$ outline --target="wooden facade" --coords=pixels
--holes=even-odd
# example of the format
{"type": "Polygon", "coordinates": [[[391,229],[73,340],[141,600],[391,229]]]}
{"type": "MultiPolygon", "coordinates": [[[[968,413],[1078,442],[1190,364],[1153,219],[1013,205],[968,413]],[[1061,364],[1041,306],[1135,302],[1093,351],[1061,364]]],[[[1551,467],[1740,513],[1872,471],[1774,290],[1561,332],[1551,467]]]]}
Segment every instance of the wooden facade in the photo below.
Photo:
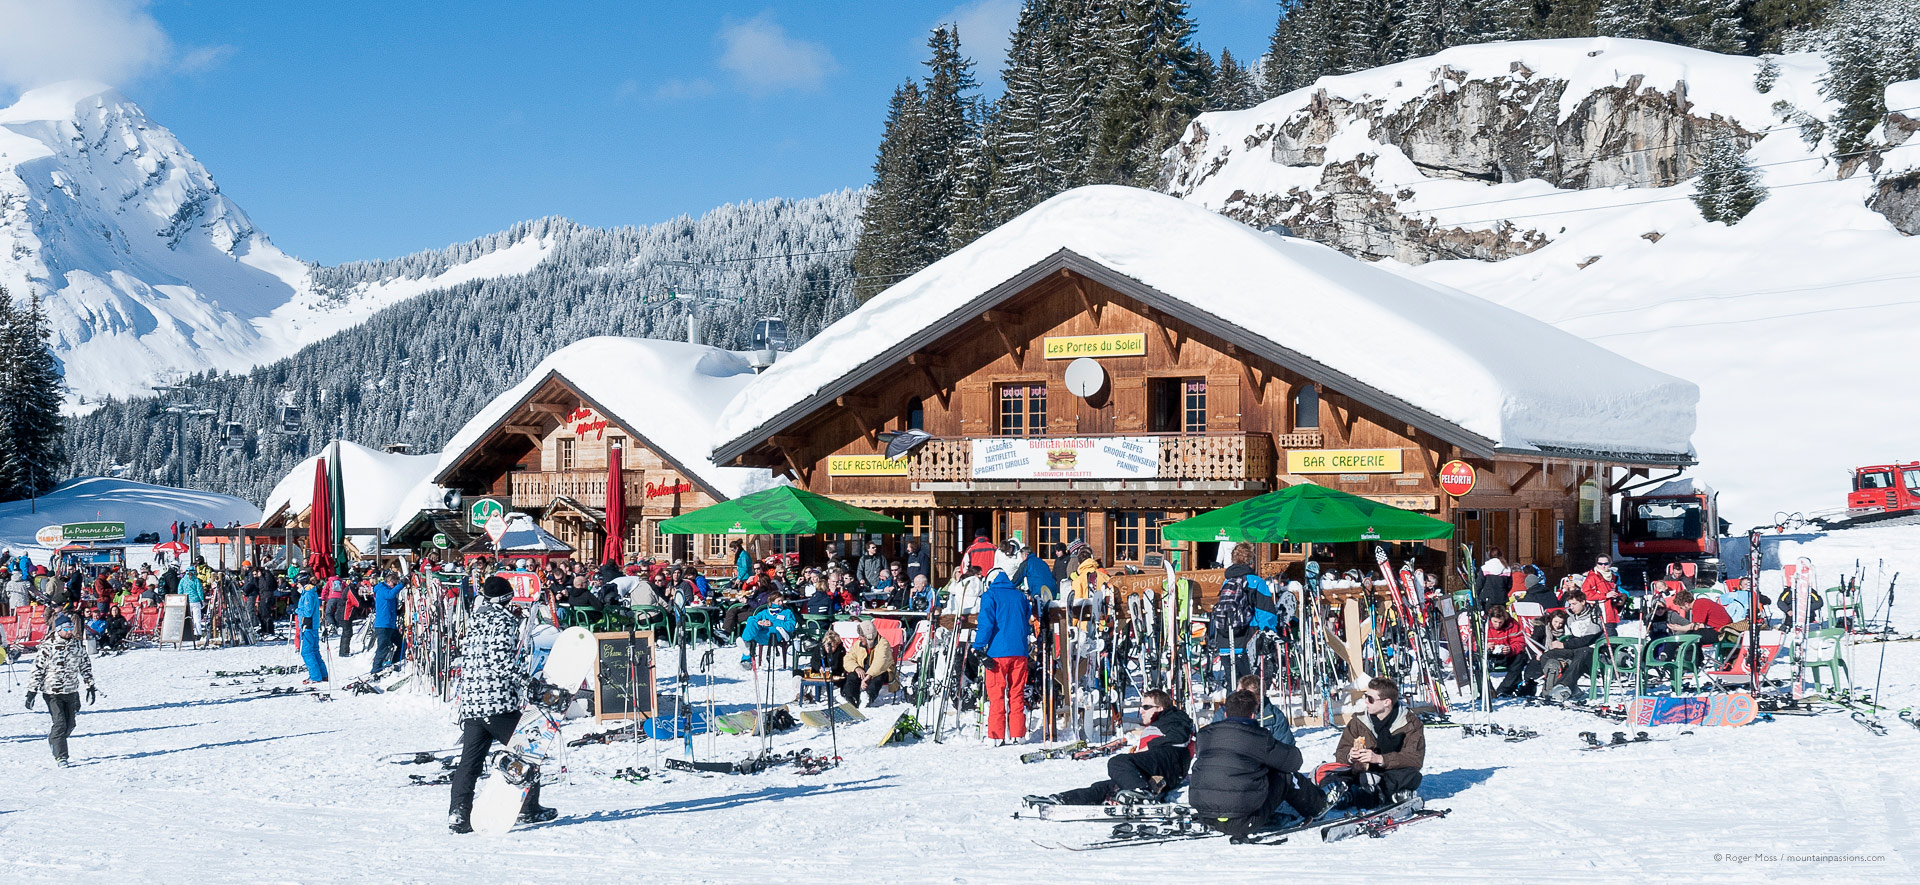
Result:
{"type": "Polygon", "coordinates": [[[588,563],[599,562],[605,549],[605,508],[610,449],[620,446],[627,521],[621,561],[646,558],[687,561],[726,562],[727,536],[671,536],[658,533],[657,522],[725,500],[696,475],[657,448],[619,416],[609,413],[557,372],[544,379],[435,480],[470,497],[487,496],[502,498],[512,510],[535,516],[542,527],[576,548],[575,559],[588,563]]]}
{"type": "MultiPolygon", "coordinates": [[[[730,462],[787,472],[804,488],[918,521],[929,528],[938,568],[947,569],[978,528],[997,540],[1017,532],[1048,557],[1055,543],[1084,537],[1108,565],[1141,565],[1162,546],[1155,526],[1296,483],[1315,482],[1449,520],[1459,528],[1454,542],[1425,554],[1429,570],[1469,542],[1482,557],[1489,546],[1501,547],[1510,561],[1537,562],[1552,572],[1585,566],[1610,546],[1607,484],[1647,472],[1652,463],[1508,454],[1464,440],[1456,427],[1394,406],[1393,398],[1336,377],[1313,377],[1310,361],[1268,358],[1275,346],[1179,304],[1155,303],[1113,278],[1062,267],[1035,278],[842,392],[829,391],[730,462]],[[977,440],[1033,437],[1094,440],[1096,446],[1153,438],[1153,474],[1119,479],[986,479],[972,460],[977,440]],[[1129,336],[1114,347],[1124,355],[1095,356],[1106,375],[1104,387],[1088,398],[1069,392],[1065,374],[1072,358],[1048,358],[1048,339],[1085,341],[1094,336],[1129,336]],[[1369,467],[1342,473],[1290,473],[1289,453],[1339,453],[1353,450],[1398,452],[1398,470],[1369,467]],[[848,459],[883,452],[883,432],[920,428],[935,437],[902,464],[848,459]],[[1478,484],[1458,499],[1439,487],[1437,473],[1452,458],[1475,466],[1478,484]],[[1581,508],[1583,483],[1591,500],[1581,508]]],[[[1206,567],[1218,558],[1212,545],[1185,545],[1185,562],[1206,567]]],[[[1296,560],[1306,552],[1288,545],[1267,545],[1265,559],[1296,560]]],[[[1370,558],[1371,550],[1330,550],[1337,560],[1370,558]]],[[[1357,330],[1350,346],[1370,346],[1357,330]]]]}

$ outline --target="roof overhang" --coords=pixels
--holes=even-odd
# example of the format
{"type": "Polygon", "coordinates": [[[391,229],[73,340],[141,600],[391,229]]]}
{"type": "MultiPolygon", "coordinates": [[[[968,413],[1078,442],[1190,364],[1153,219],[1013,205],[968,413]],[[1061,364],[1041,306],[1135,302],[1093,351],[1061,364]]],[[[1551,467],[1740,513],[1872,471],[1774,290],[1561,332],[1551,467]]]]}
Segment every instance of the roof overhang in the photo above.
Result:
{"type": "Polygon", "coordinates": [[[951,334],[987,310],[1044,281],[1048,276],[1065,271],[1077,274],[1197,326],[1279,366],[1335,388],[1340,394],[1441,437],[1472,455],[1493,458],[1499,450],[1495,442],[1269,340],[1250,335],[1242,327],[1109,268],[1064,247],[932,323],[925,331],[896,343],[816,393],[792,405],[748,433],[715,449],[714,462],[726,464],[766,443],[774,435],[901,362],[928,342],[951,334]]]}
{"type": "Polygon", "coordinates": [[[530,390],[432,478],[440,486],[454,486],[449,480],[465,469],[476,454],[493,442],[509,435],[508,427],[540,427],[542,437],[564,423],[551,412],[532,408],[533,403],[547,403],[537,397],[557,387],[563,389],[579,403],[592,408],[627,433],[632,441],[645,447],[717,501],[729,500],[727,496],[708,484],[702,477],[620,417],[578,387],[556,369],[552,369],[530,390]],[[537,422],[532,424],[521,423],[528,420],[537,422]]]}

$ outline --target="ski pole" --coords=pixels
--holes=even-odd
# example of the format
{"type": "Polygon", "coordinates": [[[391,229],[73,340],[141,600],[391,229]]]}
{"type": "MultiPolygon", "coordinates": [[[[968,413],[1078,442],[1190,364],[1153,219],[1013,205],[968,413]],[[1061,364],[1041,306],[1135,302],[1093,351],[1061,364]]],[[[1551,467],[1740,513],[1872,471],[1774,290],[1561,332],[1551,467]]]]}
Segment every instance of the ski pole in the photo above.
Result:
{"type": "MultiPolygon", "coordinates": [[[[1888,643],[1882,642],[1880,658],[1877,669],[1873,703],[1877,708],[1880,697],[1881,679],[1883,674],[1887,648],[1888,643]]],[[[1886,599],[1887,620],[1890,625],[1894,599],[1894,589],[1899,573],[1896,571],[1889,583],[1886,599]]]]}

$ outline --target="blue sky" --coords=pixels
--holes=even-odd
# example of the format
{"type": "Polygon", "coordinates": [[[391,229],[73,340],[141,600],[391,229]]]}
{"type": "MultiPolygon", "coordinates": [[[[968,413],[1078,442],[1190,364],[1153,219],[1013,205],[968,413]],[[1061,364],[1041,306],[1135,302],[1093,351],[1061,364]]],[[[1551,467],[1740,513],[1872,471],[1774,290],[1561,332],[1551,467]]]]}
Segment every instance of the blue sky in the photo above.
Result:
{"type": "MultiPolygon", "coordinates": [[[[324,263],[393,256],[485,235],[527,218],[560,214],[591,225],[645,224],[733,201],[814,195],[867,182],[888,92],[903,78],[920,75],[928,29],[955,20],[991,91],[1019,0],[690,3],[559,0],[536,4],[470,0],[462,3],[241,0],[0,0],[0,99],[47,80],[84,75],[116,84],[177,135],[282,249],[324,263]]],[[[1192,0],[1202,45],[1249,58],[1263,51],[1278,10],[1273,0],[1192,0]]]]}

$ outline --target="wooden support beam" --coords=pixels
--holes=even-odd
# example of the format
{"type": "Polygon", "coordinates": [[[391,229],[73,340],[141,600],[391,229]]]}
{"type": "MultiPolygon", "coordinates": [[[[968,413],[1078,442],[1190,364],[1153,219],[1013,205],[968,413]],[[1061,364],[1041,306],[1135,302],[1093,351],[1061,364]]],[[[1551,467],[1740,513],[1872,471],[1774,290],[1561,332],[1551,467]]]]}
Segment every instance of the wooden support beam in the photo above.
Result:
{"type": "Polygon", "coordinates": [[[1083,281],[1078,276],[1069,276],[1070,287],[1094,321],[1096,331],[1099,327],[1103,311],[1103,305],[1095,303],[1087,292],[1083,281]]]}
{"type": "Polygon", "coordinates": [[[1515,494],[1530,481],[1533,477],[1541,472],[1542,468],[1540,464],[1534,464],[1508,487],[1509,494],[1515,494]]]}
{"type": "Polygon", "coordinates": [[[870,422],[859,410],[847,409],[844,414],[851,418],[855,425],[870,446],[877,445],[877,438],[878,428],[870,422]]]}
{"type": "Polygon", "coordinates": [[[1633,479],[1637,477],[1644,478],[1650,475],[1646,467],[1636,467],[1631,469],[1616,482],[1612,483],[1607,490],[1608,495],[1617,494],[1633,479]]]}
{"type": "Polygon", "coordinates": [[[948,362],[943,356],[920,352],[908,355],[908,364],[919,368],[922,376],[938,399],[943,409],[950,408],[952,391],[942,382],[934,370],[947,368],[948,362]]]}
{"type": "Polygon", "coordinates": [[[543,438],[546,429],[536,425],[506,424],[501,426],[502,431],[509,433],[529,436],[537,440],[543,438]]]}
{"type": "Polygon", "coordinates": [[[769,443],[778,448],[797,451],[804,449],[809,441],[807,437],[797,434],[777,434],[769,437],[769,443]]]}
{"type": "Polygon", "coordinates": [[[574,407],[566,404],[543,402],[528,402],[527,408],[536,412],[563,416],[572,412],[574,407]]]}
{"type": "Polygon", "coordinates": [[[840,408],[878,409],[879,405],[877,397],[868,395],[856,395],[850,394],[837,397],[835,401],[840,408]]]}
{"type": "Polygon", "coordinates": [[[908,356],[908,363],[912,365],[930,368],[944,368],[948,365],[944,356],[922,352],[917,352],[908,356]]]}
{"type": "Polygon", "coordinates": [[[1266,373],[1264,378],[1259,375],[1248,358],[1250,354],[1230,342],[1225,345],[1225,353],[1239,363],[1256,405],[1263,403],[1265,385],[1273,379],[1272,373],[1266,373]]]}

